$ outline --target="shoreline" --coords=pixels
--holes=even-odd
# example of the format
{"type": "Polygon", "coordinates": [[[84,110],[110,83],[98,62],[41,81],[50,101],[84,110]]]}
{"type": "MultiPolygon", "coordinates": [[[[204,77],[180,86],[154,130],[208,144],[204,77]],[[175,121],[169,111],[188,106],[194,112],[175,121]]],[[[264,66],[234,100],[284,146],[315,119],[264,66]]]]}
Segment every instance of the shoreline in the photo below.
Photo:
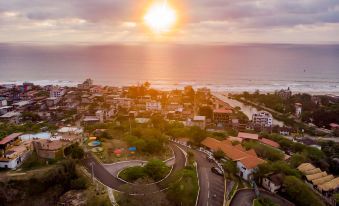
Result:
{"type": "MultiPolygon", "coordinates": [[[[267,84],[263,85],[257,85],[253,86],[241,85],[242,86],[219,84],[199,84],[195,82],[185,81],[178,83],[172,83],[166,84],[164,83],[160,84],[155,82],[149,81],[153,88],[163,91],[169,91],[177,89],[184,89],[185,86],[191,85],[195,89],[204,87],[209,88],[212,92],[219,93],[224,93],[237,94],[245,92],[249,92],[252,93],[258,90],[262,93],[274,93],[276,90],[285,89],[289,86],[293,93],[305,93],[313,95],[339,95],[339,87],[332,90],[325,89],[321,90],[318,89],[318,91],[311,87],[300,88],[296,88],[292,85],[277,85],[273,84],[269,87],[267,84]]],[[[0,81],[0,85],[9,85],[13,84],[16,85],[20,85],[25,82],[30,82],[40,86],[55,85],[72,87],[76,87],[78,83],[79,85],[83,81],[63,80],[15,80],[13,81],[0,81]]],[[[107,86],[118,87],[131,86],[139,84],[143,81],[132,83],[125,83],[127,84],[119,83],[116,84],[112,83],[101,83],[99,80],[97,86],[107,86]]]]}

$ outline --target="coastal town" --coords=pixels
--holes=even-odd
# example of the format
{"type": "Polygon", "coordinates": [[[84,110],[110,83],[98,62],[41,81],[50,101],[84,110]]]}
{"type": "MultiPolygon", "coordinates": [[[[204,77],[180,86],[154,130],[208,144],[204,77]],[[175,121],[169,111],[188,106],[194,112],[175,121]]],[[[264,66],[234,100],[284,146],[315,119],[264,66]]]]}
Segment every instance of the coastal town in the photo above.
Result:
{"type": "Polygon", "coordinates": [[[82,83],[75,86],[37,85],[27,82],[20,85],[10,84],[0,84],[0,200],[7,205],[23,205],[32,196],[43,205],[197,205],[205,206],[244,205],[339,205],[339,96],[300,94],[289,89],[284,89],[268,94],[253,93],[231,94],[212,91],[206,87],[194,88],[188,85],[181,89],[163,91],[155,89],[147,82],[133,86],[118,87],[97,85],[92,79],[87,79],[82,83]],[[19,185],[34,181],[39,189],[22,189],[19,185]],[[60,181],[53,181],[44,176],[44,181],[39,181],[36,172],[40,175],[47,174],[60,181]],[[64,175],[60,178],[55,171],[72,171],[72,175],[64,175]],[[243,111],[247,108],[253,108],[250,113],[243,111]],[[47,188],[42,182],[55,186],[47,188]]]}

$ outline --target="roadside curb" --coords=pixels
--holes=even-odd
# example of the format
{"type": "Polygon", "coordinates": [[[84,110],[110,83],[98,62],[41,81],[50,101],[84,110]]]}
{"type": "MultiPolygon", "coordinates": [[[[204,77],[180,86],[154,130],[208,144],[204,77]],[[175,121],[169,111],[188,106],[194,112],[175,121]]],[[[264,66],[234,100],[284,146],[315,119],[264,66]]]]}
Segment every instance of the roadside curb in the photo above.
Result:
{"type": "Polygon", "coordinates": [[[199,205],[198,204],[198,202],[200,194],[200,184],[199,177],[198,168],[198,164],[199,163],[195,162],[195,166],[197,178],[198,182],[197,180],[198,184],[198,193],[197,194],[195,206],[199,205]]]}
{"type": "MultiPolygon", "coordinates": [[[[100,184],[105,187],[106,187],[108,195],[112,205],[115,206],[119,206],[115,199],[113,191],[116,192],[120,192],[118,191],[113,189],[103,183],[94,176],[94,180],[98,183],[96,184],[100,184]]],[[[91,178],[91,174],[82,166],[80,168],[84,174],[90,178],[91,178]]]]}

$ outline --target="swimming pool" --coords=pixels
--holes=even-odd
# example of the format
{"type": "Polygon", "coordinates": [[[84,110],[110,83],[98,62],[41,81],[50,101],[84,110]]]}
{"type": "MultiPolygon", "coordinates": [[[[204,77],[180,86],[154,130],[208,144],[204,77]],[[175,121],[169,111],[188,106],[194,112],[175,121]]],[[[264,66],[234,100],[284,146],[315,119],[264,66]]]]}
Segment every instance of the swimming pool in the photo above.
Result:
{"type": "Polygon", "coordinates": [[[20,139],[23,140],[41,139],[45,139],[56,140],[61,138],[59,137],[60,138],[52,137],[52,134],[48,132],[41,132],[43,133],[29,134],[25,134],[20,136],[20,139]]]}

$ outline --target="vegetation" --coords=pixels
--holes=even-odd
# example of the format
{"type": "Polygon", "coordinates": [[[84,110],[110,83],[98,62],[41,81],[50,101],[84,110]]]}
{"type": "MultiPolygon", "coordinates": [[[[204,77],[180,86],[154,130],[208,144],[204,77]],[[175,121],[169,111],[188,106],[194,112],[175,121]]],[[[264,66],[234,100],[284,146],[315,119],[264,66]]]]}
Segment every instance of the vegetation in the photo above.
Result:
{"type": "Polygon", "coordinates": [[[291,200],[298,205],[303,206],[320,206],[324,205],[317,195],[307,186],[304,182],[297,178],[292,176],[287,176],[284,180],[284,186],[286,190],[286,194],[287,194],[290,200],[291,200]]]}
{"type": "Polygon", "coordinates": [[[279,206],[273,202],[269,199],[261,197],[257,198],[259,199],[254,199],[253,204],[253,206],[279,206]]]}
{"type": "Polygon", "coordinates": [[[204,107],[200,107],[199,110],[198,114],[202,116],[204,116],[209,119],[212,119],[213,115],[213,111],[211,107],[209,106],[202,106],[204,107]]]}
{"type": "Polygon", "coordinates": [[[0,139],[2,139],[4,137],[13,133],[21,132],[24,133],[37,133],[41,131],[41,128],[46,127],[50,130],[52,131],[56,129],[57,128],[53,125],[52,125],[46,123],[36,124],[30,122],[26,122],[28,123],[17,125],[18,124],[4,123],[0,123],[0,139]]]}
{"type": "Polygon", "coordinates": [[[159,160],[151,160],[143,167],[139,166],[133,167],[128,168],[122,171],[119,175],[119,177],[129,182],[134,182],[138,180],[138,179],[149,178],[155,181],[158,181],[164,178],[169,172],[170,168],[163,162],[159,160]]]}
{"type": "Polygon", "coordinates": [[[258,155],[259,156],[265,159],[271,160],[272,161],[276,161],[281,160],[284,158],[284,154],[279,150],[276,149],[259,143],[255,141],[247,141],[243,143],[243,146],[247,149],[254,149],[255,151],[258,155]]]}
{"type": "Polygon", "coordinates": [[[333,195],[335,196],[333,196],[337,204],[339,203],[339,193],[335,194],[333,195]]]}
{"type": "Polygon", "coordinates": [[[176,122],[172,123],[170,123],[166,126],[165,133],[170,136],[176,138],[186,137],[190,138],[191,144],[196,145],[200,145],[201,141],[202,141],[206,138],[207,134],[207,132],[199,127],[185,127],[182,123],[176,122]]]}
{"type": "Polygon", "coordinates": [[[220,149],[214,152],[213,153],[214,158],[218,160],[219,160],[225,156],[225,153],[221,150],[220,149]]]}
{"type": "Polygon", "coordinates": [[[69,146],[64,149],[64,155],[68,157],[70,157],[74,159],[83,159],[84,155],[84,151],[83,150],[79,145],[80,144],[77,143],[73,144],[69,146]]]}
{"type": "Polygon", "coordinates": [[[66,160],[53,167],[43,170],[45,172],[38,172],[33,175],[26,175],[21,177],[13,178],[9,179],[9,181],[0,182],[0,199],[2,204],[7,205],[22,205],[29,203],[33,205],[56,205],[59,197],[67,191],[72,190],[84,189],[88,186],[84,177],[79,174],[76,168],[75,162],[71,160],[66,160]]]}
{"type": "Polygon", "coordinates": [[[258,166],[258,170],[256,174],[254,175],[258,178],[263,178],[266,174],[271,173],[281,173],[287,176],[293,176],[299,178],[301,178],[301,176],[300,172],[296,169],[290,167],[287,162],[281,161],[278,161],[274,162],[270,162],[262,164],[258,166]]]}
{"type": "MultiPolygon", "coordinates": [[[[240,95],[236,95],[235,98],[243,98],[249,101],[257,103],[263,106],[274,110],[282,114],[287,115],[293,114],[295,110],[294,105],[296,103],[301,103],[303,106],[302,120],[305,122],[315,123],[314,124],[320,127],[324,127],[329,128],[329,124],[334,122],[339,122],[339,103],[332,103],[328,96],[318,96],[319,100],[317,102],[313,100],[311,95],[303,93],[304,94],[294,94],[291,98],[283,99],[275,94],[261,94],[258,92],[251,94],[245,92],[240,95]]],[[[294,124],[295,122],[284,119],[288,122],[294,124]]]]}
{"type": "Polygon", "coordinates": [[[175,179],[181,179],[180,181],[176,181],[171,183],[167,193],[167,197],[170,202],[175,206],[188,205],[195,205],[196,200],[198,193],[198,181],[196,172],[194,167],[186,167],[186,168],[180,171],[176,174],[177,178],[175,179]]]}
{"type": "Polygon", "coordinates": [[[236,162],[232,161],[227,161],[227,162],[223,164],[223,168],[226,172],[226,175],[229,175],[229,178],[234,178],[237,173],[238,173],[238,169],[236,165],[236,162]]]}
{"type": "Polygon", "coordinates": [[[127,142],[129,146],[135,146],[139,152],[142,152],[150,154],[154,154],[161,153],[164,149],[165,144],[168,141],[166,137],[162,134],[160,130],[153,128],[143,128],[139,127],[133,129],[131,134],[127,134],[125,137],[125,141],[127,142]]]}
{"type": "MultiPolygon", "coordinates": [[[[294,142],[285,138],[280,135],[274,134],[261,133],[261,137],[262,136],[277,142],[280,144],[281,149],[288,153],[292,152],[293,153],[297,153],[298,155],[292,158],[292,166],[294,167],[298,166],[297,164],[301,160],[305,160],[306,162],[310,162],[315,165],[319,167],[323,170],[330,171],[330,172],[335,174],[339,171],[336,170],[335,162],[331,163],[334,165],[332,169],[329,164],[330,160],[329,161],[328,157],[331,157],[326,155],[323,151],[313,147],[294,142]]],[[[333,144],[335,143],[329,143],[329,147],[327,153],[330,154],[335,154],[335,148],[338,147],[333,144]]],[[[326,145],[324,144],[324,145],[326,149],[326,145]]]]}

